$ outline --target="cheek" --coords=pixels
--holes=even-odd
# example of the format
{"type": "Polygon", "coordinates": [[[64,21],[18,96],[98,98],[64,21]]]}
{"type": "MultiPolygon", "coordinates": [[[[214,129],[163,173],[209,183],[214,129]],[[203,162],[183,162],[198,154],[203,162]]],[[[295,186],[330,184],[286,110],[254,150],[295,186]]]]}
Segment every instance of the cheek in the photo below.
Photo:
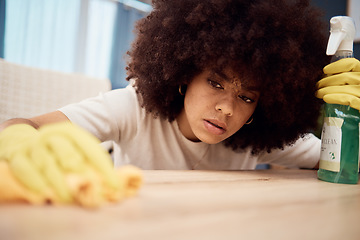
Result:
{"type": "Polygon", "coordinates": [[[245,118],[240,118],[236,119],[232,119],[232,121],[231,128],[227,129],[229,130],[229,134],[231,135],[235,133],[243,127],[246,121],[245,118]]]}
{"type": "Polygon", "coordinates": [[[200,111],[202,111],[207,108],[209,103],[207,95],[201,94],[200,95],[201,91],[196,92],[198,93],[193,93],[193,91],[189,92],[185,95],[184,104],[185,109],[188,113],[195,114],[200,113],[200,111]],[[195,111],[191,113],[190,111],[195,111]]]}
{"type": "Polygon", "coordinates": [[[194,116],[196,112],[196,104],[193,103],[191,96],[188,95],[188,93],[185,97],[184,102],[184,108],[188,122],[191,124],[192,120],[195,116],[194,116]]]}
{"type": "Polygon", "coordinates": [[[232,125],[234,129],[238,129],[235,132],[238,130],[250,119],[254,112],[256,107],[256,105],[252,105],[248,106],[243,106],[238,108],[237,111],[236,117],[235,117],[231,120],[233,124],[234,125],[232,125]]]}

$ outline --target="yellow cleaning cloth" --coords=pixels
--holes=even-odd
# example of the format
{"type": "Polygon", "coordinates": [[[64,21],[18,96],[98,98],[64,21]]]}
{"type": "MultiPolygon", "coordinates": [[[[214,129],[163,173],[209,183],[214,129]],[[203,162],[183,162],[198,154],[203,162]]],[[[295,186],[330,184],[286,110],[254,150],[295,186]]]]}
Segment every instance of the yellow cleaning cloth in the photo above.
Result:
{"type": "MultiPolygon", "coordinates": [[[[120,187],[121,188],[115,189],[107,187],[103,182],[101,177],[95,171],[89,170],[80,174],[72,173],[66,175],[65,179],[70,191],[73,201],[65,204],[76,204],[85,207],[98,207],[107,203],[119,201],[126,197],[129,197],[135,195],[139,189],[142,183],[142,177],[141,170],[133,166],[125,166],[114,170],[120,187]]],[[[0,174],[1,178],[0,185],[0,203],[27,203],[36,205],[49,204],[53,204],[57,205],[63,203],[51,189],[48,189],[50,194],[46,195],[42,195],[31,191],[15,178],[6,162],[0,162],[0,174]]]]}
{"type": "Polygon", "coordinates": [[[87,207],[96,207],[108,202],[118,201],[137,192],[142,182],[141,170],[133,166],[127,166],[114,170],[111,158],[107,151],[100,146],[100,141],[92,135],[74,124],[66,122],[43,126],[37,130],[26,124],[11,125],[0,133],[0,202],[27,202],[33,204],[77,204],[87,207]]]}

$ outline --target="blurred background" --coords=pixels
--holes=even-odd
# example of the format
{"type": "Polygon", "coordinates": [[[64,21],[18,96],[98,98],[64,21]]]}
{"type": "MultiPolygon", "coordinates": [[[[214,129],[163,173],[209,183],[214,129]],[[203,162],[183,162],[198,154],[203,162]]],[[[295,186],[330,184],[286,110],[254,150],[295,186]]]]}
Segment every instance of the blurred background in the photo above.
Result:
{"type": "MultiPolygon", "coordinates": [[[[10,62],[21,64],[28,66],[70,73],[80,73],[95,77],[110,79],[112,88],[120,88],[126,86],[125,76],[126,54],[134,37],[133,31],[134,23],[139,19],[146,16],[151,10],[151,0],[138,1],[134,0],[0,0],[0,57],[10,62]]],[[[331,17],[337,15],[352,15],[358,24],[360,20],[360,0],[312,0],[311,4],[320,7],[324,13],[324,19],[328,22],[331,17]]],[[[360,58],[360,38],[354,45],[355,57],[360,58]]],[[[360,26],[358,26],[358,35],[360,26]]]]}

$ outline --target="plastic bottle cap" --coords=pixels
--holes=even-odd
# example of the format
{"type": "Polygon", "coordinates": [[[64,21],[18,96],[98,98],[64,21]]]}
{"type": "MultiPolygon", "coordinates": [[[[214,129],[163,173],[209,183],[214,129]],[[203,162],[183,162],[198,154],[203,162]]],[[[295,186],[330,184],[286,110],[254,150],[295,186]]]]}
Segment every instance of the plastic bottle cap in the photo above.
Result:
{"type": "Polygon", "coordinates": [[[332,17],[330,21],[330,35],[327,47],[326,55],[333,55],[339,50],[344,50],[353,51],[353,43],[355,36],[355,31],[356,33],[354,20],[350,17],[344,16],[335,16],[337,17],[332,17]]]}

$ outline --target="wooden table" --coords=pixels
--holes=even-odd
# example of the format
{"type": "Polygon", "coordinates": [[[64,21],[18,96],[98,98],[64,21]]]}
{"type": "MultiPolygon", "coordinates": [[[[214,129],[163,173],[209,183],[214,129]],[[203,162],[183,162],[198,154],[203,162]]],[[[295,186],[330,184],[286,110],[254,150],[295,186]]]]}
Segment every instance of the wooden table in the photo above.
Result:
{"type": "Polygon", "coordinates": [[[72,206],[55,207],[51,206],[38,207],[25,205],[0,205],[0,239],[29,240],[63,240],[76,239],[97,240],[166,239],[173,240],[204,239],[208,240],[215,239],[225,240],[234,239],[308,239],[345,240],[360,239],[360,185],[348,185],[328,183],[316,179],[316,171],[308,170],[268,170],[246,171],[144,171],[145,183],[136,197],[127,199],[117,204],[93,210],[72,206]]]}

